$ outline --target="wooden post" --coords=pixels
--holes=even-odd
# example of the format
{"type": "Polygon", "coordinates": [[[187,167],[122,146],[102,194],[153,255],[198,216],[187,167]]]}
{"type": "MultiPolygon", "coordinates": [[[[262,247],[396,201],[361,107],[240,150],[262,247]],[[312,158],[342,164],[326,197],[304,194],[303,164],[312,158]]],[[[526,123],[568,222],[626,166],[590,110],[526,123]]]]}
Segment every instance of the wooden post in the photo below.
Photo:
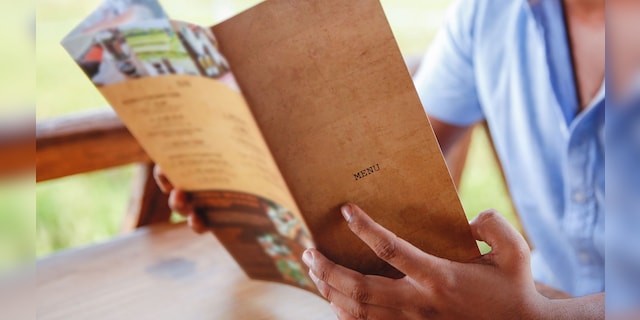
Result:
{"type": "Polygon", "coordinates": [[[137,171],[133,179],[132,191],[130,199],[128,211],[123,221],[121,232],[127,232],[143,226],[163,222],[169,222],[171,215],[171,211],[168,205],[168,195],[164,194],[158,187],[153,177],[153,163],[138,164],[137,171]]]}

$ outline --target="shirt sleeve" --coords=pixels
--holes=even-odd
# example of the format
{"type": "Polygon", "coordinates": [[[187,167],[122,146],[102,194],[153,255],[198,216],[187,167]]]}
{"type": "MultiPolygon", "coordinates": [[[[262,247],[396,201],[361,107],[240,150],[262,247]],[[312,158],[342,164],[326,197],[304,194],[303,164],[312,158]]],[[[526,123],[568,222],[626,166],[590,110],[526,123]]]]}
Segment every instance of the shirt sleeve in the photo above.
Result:
{"type": "Polygon", "coordinates": [[[476,0],[457,0],[451,7],[444,25],[436,36],[422,62],[420,68],[414,78],[415,85],[425,110],[429,115],[447,123],[464,126],[480,121],[484,118],[476,89],[476,81],[474,73],[473,52],[473,24],[477,5],[476,0]]]}

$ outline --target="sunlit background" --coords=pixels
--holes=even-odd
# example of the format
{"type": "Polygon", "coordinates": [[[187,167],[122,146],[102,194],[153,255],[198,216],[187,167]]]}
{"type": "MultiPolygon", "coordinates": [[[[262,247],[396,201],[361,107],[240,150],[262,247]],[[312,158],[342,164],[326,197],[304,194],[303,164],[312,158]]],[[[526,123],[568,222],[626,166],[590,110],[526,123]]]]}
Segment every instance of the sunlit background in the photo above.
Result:
{"type": "MultiPolygon", "coordinates": [[[[69,177],[37,184],[36,190],[36,206],[37,226],[35,246],[37,256],[42,256],[66,248],[79,246],[105,240],[118,234],[128,204],[134,169],[132,165],[119,168],[69,177]]],[[[101,2],[96,0],[42,0],[37,2],[36,55],[36,118],[40,121],[79,111],[106,107],[106,102],[59,44],[62,38],[101,2]]],[[[459,190],[466,210],[470,217],[488,208],[495,208],[510,216],[511,209],[497,168],[485,137],[480,134],[475,134],[470,153],[470,159],[459,190]]],[[[382,0],[383,5],[402,52],[409,55],[419,55],[424,52],[444,19],[449,0],[410,1],[406,0],[382,0]]],[[[171,18],[207,25],[215,24],[259,2],[255,0],[183,0],[179,1],[160,1],[171,18]]],[[[9,68],[9,72],[18,73],[22,71],[9,68]]],[[[20,5],[20,1],[11,5],[20,5]]],[[[0,210],[12,210],[5,207],[0,210]]]]}
{"type": "MultiPolygon", "coordinates": [[[[31,119],[35,103],[35,36],[34,1],[27,0],[18,2],[0,1],[0,37],[2,41],[2,47],[0,51],[0,131],[7,131],[6,124],[21,125],[21,122],[16,122],[16,118],[31,119]]],[[[33,172],[21,175],[0,177],[0,273],[32,262],[34,257],[35,239],[35,180],[33,172]]],[[[0,157],[4,156],[0,148],[0,157]]]]}

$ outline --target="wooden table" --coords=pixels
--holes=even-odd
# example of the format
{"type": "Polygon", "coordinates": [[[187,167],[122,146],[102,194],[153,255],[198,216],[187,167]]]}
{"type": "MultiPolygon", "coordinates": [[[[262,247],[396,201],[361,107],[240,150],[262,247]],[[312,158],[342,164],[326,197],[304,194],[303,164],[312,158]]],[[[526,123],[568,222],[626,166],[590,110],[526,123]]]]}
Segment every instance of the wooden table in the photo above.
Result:
{"type": "Polygon", "coordinates": [[[118,237],[108,242],[84,248],[62,252],[37,261],[38,319],[265,319],[335,319],[327,302],[308,292],[282,285],[249,280],[216,239],[211,234],[197,235],[184,225],[165,224],[136,230],[133,234],[118,237]]]}

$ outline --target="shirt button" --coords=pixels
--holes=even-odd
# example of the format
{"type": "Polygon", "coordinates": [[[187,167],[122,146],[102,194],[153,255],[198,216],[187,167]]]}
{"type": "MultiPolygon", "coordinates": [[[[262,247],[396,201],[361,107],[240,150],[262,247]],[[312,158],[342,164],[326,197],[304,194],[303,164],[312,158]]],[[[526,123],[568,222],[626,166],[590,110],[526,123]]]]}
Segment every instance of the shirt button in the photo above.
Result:
{"type": "Polygon", "coordinates": [[[585,203],[587,199],[585,195],[584,194],[580,192],[576,192],[575,194],[574,192],[573,198],[574,202],[579,203],[585,203]]]}

